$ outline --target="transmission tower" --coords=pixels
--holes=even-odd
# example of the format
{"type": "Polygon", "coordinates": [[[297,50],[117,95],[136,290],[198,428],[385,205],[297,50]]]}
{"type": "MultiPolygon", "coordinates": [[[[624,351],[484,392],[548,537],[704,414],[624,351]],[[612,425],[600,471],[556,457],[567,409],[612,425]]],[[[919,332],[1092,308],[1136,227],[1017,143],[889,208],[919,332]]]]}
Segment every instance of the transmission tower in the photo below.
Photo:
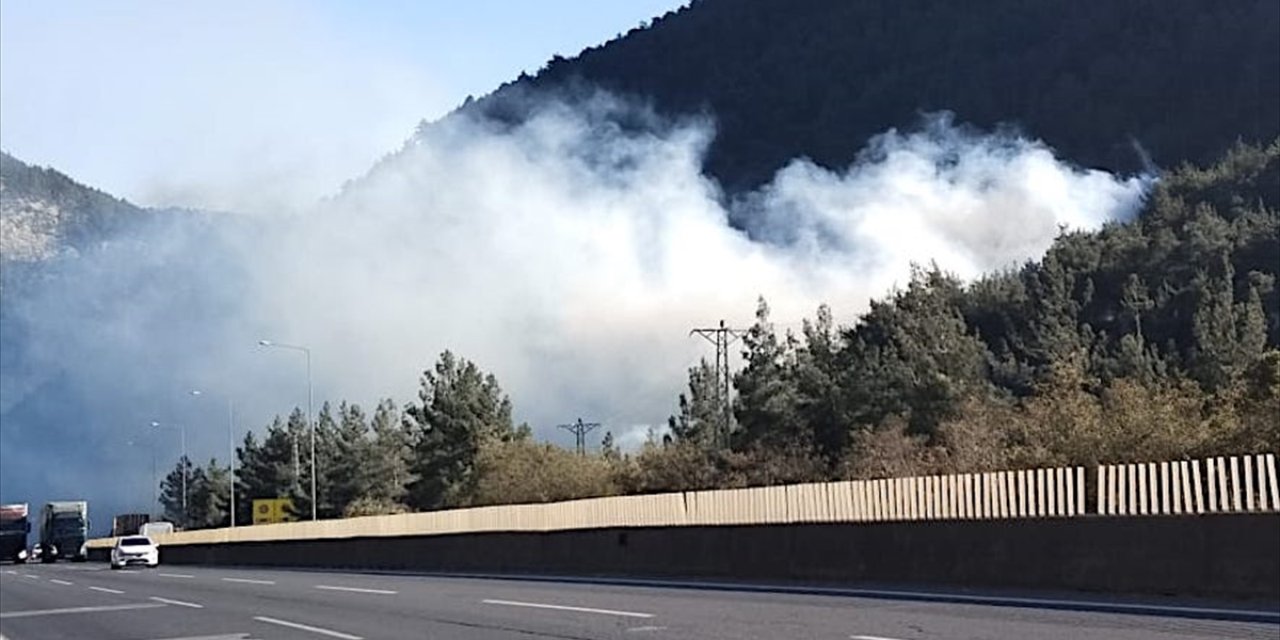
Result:
{"type": "Polygon", "coordinates": [[[724,320],[720,320],[718,327],[710,328],[694,328],[689,335],[697,334],[713,343],[716,348],[716,358],[714,371],[722,414],[722,421],[717,430],[717,440],[720,446],[725,448],[729,447],[729,436],[732,430],[732,406],[730,400],[732,388],[732,377],[729,362],[730,346],[743,336],[746,331],[727,327],[724,320]]]}
{"type": "Polygon", "coordinates": [[[601,423],[584,423],[580,417],[575,423],[565,424],[558,425],[558,428],[572,432],[575,436],[576,450],[579,455],[585,455],[586,449],[586,435],[591,431],[601,426],[601,423]]]}

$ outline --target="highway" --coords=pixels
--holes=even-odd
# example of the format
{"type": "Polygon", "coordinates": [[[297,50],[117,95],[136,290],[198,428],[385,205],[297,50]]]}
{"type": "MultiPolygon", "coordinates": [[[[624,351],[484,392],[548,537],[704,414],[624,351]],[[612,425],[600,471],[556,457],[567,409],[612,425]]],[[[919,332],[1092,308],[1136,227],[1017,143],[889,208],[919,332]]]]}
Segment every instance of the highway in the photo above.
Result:
{"type": "Polygon", "coordinates": [[[718,589],[341,572],[179,566],[111,571],[104,564],[0,565],[0,636],[8,640],[242,640],[409,639],[476,640],[556,638],[563,639],[830,639],[835,640],[1102,639],[1280,638],[1280,623],[1189,618],[1184,616],[1065,610],[1020,606],[718,589]]]}

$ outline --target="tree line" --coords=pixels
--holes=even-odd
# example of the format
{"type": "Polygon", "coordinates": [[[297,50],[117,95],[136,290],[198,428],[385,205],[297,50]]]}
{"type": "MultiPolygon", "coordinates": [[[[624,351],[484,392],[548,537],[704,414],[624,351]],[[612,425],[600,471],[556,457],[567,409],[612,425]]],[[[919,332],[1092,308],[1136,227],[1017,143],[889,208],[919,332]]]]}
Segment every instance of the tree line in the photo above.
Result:
{"type": "MultiPolygon", "coordinates": [[[[494,376],[448,351],[422,376],[418,399],[402,406],[384,399],[369,416],[357,404],[324,405],[316,420],[317,513],[326,518],[492,504],[553,501],[598,496],[895,475],[1186,458],[1224,453],[1280,451],[1280,154],[1280,140],[1266,147],[1238,146],[1212,168],[1184,167],[1163,177],[1138,218],[1091,232],[1064,231],[1042,260],[966,283],[934,266],[918,267],[905,287],[876,302],[852,325],[840,325],[825,305],[796,332],[778,331],[762,298],[746,334],[731,397],[725,398],[712,365],[705,361],[692,368],[666,429],[635,452],[621,452],[607,433],[599,451],[584,456],[534,438],[528,425],[513,423],[511,403],[494,376]]],[[[298,514],[310,515],[310,459],[305,416],[298,410],[268,425],[261,439],[249,432],[237,450],[237,521],[249,522],[252,497],[290,497],[298,514]]],[[[191,527],[221,526],[228,520],[229,469],[215,460],[199,468],[184,460],[164,479],[162,500],[168,516],[191,527]],[[180,517],[182,473],[188,480],[188,519],[180,517]]]]}

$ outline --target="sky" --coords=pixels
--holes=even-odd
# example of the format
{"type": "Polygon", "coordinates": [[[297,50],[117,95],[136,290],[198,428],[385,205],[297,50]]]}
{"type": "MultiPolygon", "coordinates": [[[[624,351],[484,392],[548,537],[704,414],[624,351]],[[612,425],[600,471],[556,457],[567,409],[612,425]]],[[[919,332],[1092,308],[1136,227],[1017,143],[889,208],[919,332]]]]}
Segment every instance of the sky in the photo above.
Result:
{"type": "Polygon", "coordinates": [[[484,95],[523,72],[534,73],[554,54],[570,57],[682,5],[682,0],[408,1],[290,0],[181,3],[146,0],[33,2],[5,0],[0,5],[0,147],[27,162],[54,167],[80,181],[139,204],[240,211],[271,208],[297,210],[335,192],[344,181],[359,176],[379,158],[399,148],[420,120],[437,120],[470,96],[484,95]]]}

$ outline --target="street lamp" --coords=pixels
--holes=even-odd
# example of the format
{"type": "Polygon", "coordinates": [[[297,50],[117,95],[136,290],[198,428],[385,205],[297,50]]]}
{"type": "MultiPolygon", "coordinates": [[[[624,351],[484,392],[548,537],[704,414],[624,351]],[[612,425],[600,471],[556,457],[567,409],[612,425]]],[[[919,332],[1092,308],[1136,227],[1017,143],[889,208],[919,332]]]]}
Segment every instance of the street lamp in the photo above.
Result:
{"type": "MultiPolygon", "coordinates": [[[[158,429],[164,427],[176,428],[180,430],[181,436],[181,443],[182,457],[180,461],[179,466],[181,473],[181,486],[182,492],[181,503],[183,523],[182,524],[185,529],[188,525],[187,490],[187,466],[188,462],[186,440],[186,429],[185,425],[163,425],[158,422],[154,421],[150,423],[153,429],[158,429]]],[[[153,475],[154,473],[154,463],[153,465],[153,475]]]]}
{"type": "Polygon", "coordinates": [[[315,430],[312,419],[313,392],[311,370],[311,352],[308,347],[274,342],[264,339],[259,341],[259,346],[270,348],[278,348],[299,351],[305,354],[308,392],[308,399],[306,420],[308,429],[310,433],[311,501],[312,521],[317,520],[317,497],[316,450],[315,430]]]}
{"type": "MultiPolygon", "coordinates": [[[[155,437],[154,432],[148,432],[148,438],[150,442],[151,462],[151,479],[152,499],[151,504],[147,509],[147,514],[154,514],[155,505],[158,503],[157,465],[156,460],[155,437]]],[[[131,446],[136,446],[140,443],[131,439],[126,442],[131,446]]]]}
{"type": "MultiPolygon", "coordinates": [[[[236,527],[236,494],[235,467],[234,422],[234,405],[230,396],[226,396],[228,422],[227,426],[228,440],[229,488],[229,505],[230,527],[236,527]]],[[[196,398],[204,394],[199,390],[193,390],[189,393],[196,398]]]]}

